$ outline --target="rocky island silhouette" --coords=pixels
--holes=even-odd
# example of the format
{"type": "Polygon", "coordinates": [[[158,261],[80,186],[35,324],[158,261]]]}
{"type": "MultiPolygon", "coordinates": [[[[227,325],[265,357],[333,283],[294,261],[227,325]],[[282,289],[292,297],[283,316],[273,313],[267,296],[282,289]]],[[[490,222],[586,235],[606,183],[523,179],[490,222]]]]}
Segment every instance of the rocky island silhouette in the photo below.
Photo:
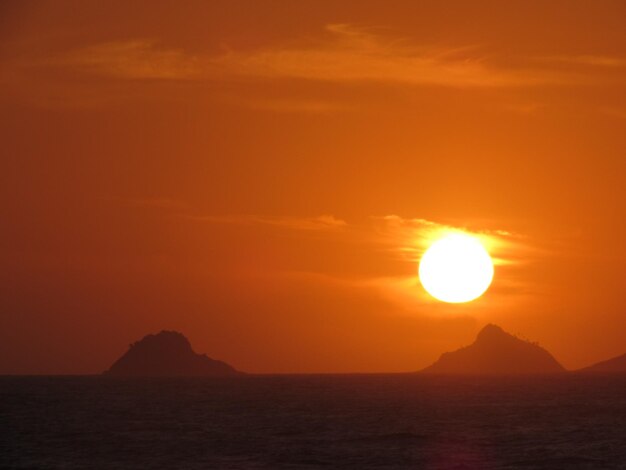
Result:
{"type": "MultiPolygon", "coordinates": [[[[546,375],[570,373],[617,374],[626,373],[626,354],[579,370],[568,371],[545,349],[533,342],[519,338],[505,331],[497,325],[488,324],[480,331],[472,344],[452,352],[443,353],[438,360],[418,373],[433,375],[476,375],[501,376],[546,375]]],[[[191,376],[220,377],[235,376],[245,374],[226,363],[194,352],[188,339],[180,332],[164,330],[156,334],[150,334],[130,345],[129,350],[112,365],[103,375],[117,377],[187,377],[191,376]]]]}
{"type": "Polygon", "coordinates": [[[508,333],[497,325],[489,324],[479,332],[474,343],[457,351],[444,353],[435,363],[419,372],[426,374],[457,375],[518,375],[541,374],[558,374],[566,372],[563,366],[546,350],[535,343],[523,340],[508,333]]]}
{"type": "Polygon", "coordinates": [[[584,373],[603,374],[626,373],[626,354],[610,359],[600,362],[588,367],[579,370],[576,372],[584,373]]]}
{"type": "Polygon", "coordinates": [[[121,357],[103,374],[107,376],[120,377],[170,377],[203,376],[219,377],[224,376],[234,376],[243,374],[224,362],[212,359],[204,354],[198,354],[194,352],[189,341],[182,333],[164,330],[157,334],[149,334],[142,339],[130,345],[129,350],[121,357]]]}

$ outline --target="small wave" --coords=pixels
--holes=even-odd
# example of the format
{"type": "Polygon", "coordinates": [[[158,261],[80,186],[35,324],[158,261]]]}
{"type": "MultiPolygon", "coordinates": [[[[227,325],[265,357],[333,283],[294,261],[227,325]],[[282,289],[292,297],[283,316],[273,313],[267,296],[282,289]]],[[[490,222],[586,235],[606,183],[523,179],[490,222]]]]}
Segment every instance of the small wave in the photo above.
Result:
{"type": "Polygon", "coordinates": [[[371,435],[363,436],[354,438],[346,439],[346,441],[353,442],[390,442],[413,441],[421,441],[427,439],[426,435],[409,432],[399,432],[395,433],[390,433],[371,435]]]}
{"type": "Polygon", "coordinates": [[[580,456],[564,456],[560,457],[545,457],[534,459],[521,460],[514,463],[515,466],[518,466],[534,468],[538,466],[547,466],[545,465],[554,466],[551,468],[571,468],[574,466],[584,464],[604,465],[608,462],[603,459],[580,456]]]}

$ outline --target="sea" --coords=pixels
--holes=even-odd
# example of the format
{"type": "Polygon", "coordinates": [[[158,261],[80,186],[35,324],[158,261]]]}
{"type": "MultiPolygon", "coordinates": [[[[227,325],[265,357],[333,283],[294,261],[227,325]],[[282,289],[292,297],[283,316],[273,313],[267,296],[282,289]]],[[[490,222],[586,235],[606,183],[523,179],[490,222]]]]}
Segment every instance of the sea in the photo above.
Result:
{"type": "Polygon", "coordinates": [[[372,375],[285,375],[218,378],[122,379],[96,376],[52,377],[0,377],[0,468],[13,469],[446,469],[626,469],[626,376],[484,377],[431,377],[412,374],[372,375]]]}

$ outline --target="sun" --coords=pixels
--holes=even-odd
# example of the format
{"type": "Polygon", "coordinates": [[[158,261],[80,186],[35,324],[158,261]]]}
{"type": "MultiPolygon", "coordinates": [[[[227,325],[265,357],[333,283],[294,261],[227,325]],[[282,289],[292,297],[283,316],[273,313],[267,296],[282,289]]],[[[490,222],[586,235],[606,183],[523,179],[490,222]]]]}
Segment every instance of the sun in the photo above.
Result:
{"type": "Polygon", "coordinates": [[[419,269],[419,278],[425,290],[432,296],[441,301],[451,303],[460,303],[472,301],[482,295],[489,287],[493,279],[494,269],[491,257],[478,239],[472,236],[462,233],[451,233],[437,240],[428,248],[420,260],[419,269]]]}

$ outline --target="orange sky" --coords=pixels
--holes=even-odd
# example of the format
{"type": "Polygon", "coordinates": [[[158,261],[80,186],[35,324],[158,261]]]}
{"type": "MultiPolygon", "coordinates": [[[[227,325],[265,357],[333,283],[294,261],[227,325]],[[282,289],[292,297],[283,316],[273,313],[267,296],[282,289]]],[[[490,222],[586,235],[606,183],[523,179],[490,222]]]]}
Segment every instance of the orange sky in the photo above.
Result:
{"type": "Polygon", "coordinates": [[[0,373],[96,373],[106,368],[133,340],[162,329],[181,330],[198,350],[249,372],[413,371],[432,363],[442,352],[467,344],[487,321],[540,343],[571,369],[626,352],[626,222],[626,27],[626,3],[619,1],[516,1],[504,2],[376,1],[288,1],[89,2],[79,1],[3,2],[0,8],[0,212],[0,373]],[[416,279],[417,260],[432,232],[447,227],[463,228],[486,237],[497,263],[494,283],[483,297],[469,304],[447,305],[427,298],[416,279]]]}

